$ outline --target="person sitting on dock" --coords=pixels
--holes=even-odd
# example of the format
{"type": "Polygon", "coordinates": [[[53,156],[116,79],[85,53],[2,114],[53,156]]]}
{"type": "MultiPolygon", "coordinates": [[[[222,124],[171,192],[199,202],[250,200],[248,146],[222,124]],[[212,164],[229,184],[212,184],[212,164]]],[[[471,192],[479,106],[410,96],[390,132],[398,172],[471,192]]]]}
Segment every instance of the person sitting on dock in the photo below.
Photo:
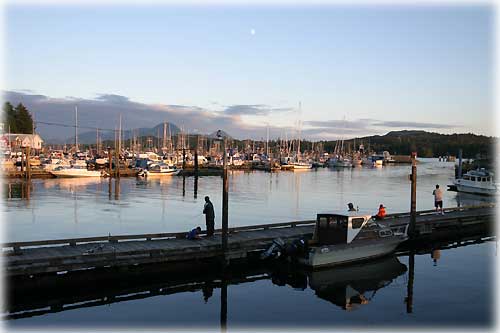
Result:
{"type": "Polygon", "coordinates": [[[443,206],[442,196],[443,196],[442,190],[439,187],[439,185],[436,185],[436,187],[434,191],[433,191],[435,206],[436,213],[438,213],[438,209],[440,208],[441,215],[444,215],[443,206]]]}
{"type": "Polygon", "coordinates": [[[215,221],[215,214],[213,205],[210,200],[208,196],[205,196],[205,202],[206,202],[204,206],[203,213],[206,217],[206,223],[207,237],[212,237],[214,233],[215,221]]]}
{"type": "Polygon", "coordinates": [[[197,227],[193,229],[187,234],[186,238],[192,240],[201,239],[200,234],[202,230],[200,226],[197,227]]]}
{"type": "Polygon", "coordinates": [[[348,203],[348,211],[357,211],[356,208],[355,209],[353,203],[348,203]]]}
{"type": "Polygon", "coordinates": [[[373,215],[373,219],[378,220],[382,220],[384,219],[386,215],[386,211],[384,206],[382,205],[384,204],[380,204],[378,212],[374,217],[373,215]]]}

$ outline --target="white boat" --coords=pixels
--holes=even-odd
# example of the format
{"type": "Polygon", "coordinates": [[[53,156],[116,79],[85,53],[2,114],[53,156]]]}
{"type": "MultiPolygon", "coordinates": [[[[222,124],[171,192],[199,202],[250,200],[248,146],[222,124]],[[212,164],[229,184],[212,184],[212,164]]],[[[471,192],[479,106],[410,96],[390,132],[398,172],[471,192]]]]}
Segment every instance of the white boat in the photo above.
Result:
{"type": "Polygon", "coordinates": [[[85,167],[77,165],[75,165],[71,167],[65,166],[60,166],[56,168],[53,170],[49,171],[51,174],[57,177],[100,177],[105,175],[106,174],[102,171],[97,171],[89,170],[85,167]]]}
{"type": "Polygon", "coordinates": [[[150,165],[148,170],[143,170],[137,175],[141,176],[150,177],[157,177],[170,176],[177,175],[180,171],[180,169],[177,169],[174,165],[174,167],[167,165],[169,164],[162,163],[158,163],[160,164],[152,164],[150,165]]]}
{"type": "Polygon", "coordinates": [[[346,213],[328,213],[318,214],[313,239],[309,245],[309,251],[304,255],[298,258],[299,263],[314,268],[339,265],[352,263],[384,256],[393,252],[399,244],[407,239],[406,229],[404,233],[395,233],[388,227],[382,225],[373,220],[371,214],[361,214],[358,212],[348,212],[346,213]]]}
{"type": "Polygon", "coordinates": [[[460,178],[454,180],[454,184],[459,192],[463,192],[467,193],[485,195],[497,195],[498,188],[493,179],[494,174],[490,172],[483,168],[475,170],[472,170],[468,172],[460,178]]]}
{"type": "Polygon", "coordinates": [[[329,160],[328,165],[330,167],[350,168],[354,166],[353,165],[350,159],[346,158],[339,157],[337,158],[333,158],[329,160]]]}
{"type": "Polygon", "coordinates": [[[70,166],[70,162],[68,160],[57,158],[51,158],[47,160],[42,165],[44,170],[47,171],[51,171],[61,166],[70,166]]]}
{"type": "Polygon", "coordinates": [[[308,162],[304,161],[297,161],[299,162],[293,162],[288,164],[291,165],[292,165],[294,170],[307,169],[312,169],[312,164],[308,162]]]}

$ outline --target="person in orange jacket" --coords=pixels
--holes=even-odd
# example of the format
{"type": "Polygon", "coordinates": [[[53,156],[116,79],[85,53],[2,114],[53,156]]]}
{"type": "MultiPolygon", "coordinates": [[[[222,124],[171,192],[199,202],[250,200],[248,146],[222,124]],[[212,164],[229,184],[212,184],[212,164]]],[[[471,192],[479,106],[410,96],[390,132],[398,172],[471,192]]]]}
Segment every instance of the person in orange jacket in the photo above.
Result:
{"type": "Polygon", "coordinates": [[[386,215],[386,211],[384,206],[382,205],[384,204],[380,204],[378,212],[373,218],[376,220],[382,220],[384,219],[386,215]]]}

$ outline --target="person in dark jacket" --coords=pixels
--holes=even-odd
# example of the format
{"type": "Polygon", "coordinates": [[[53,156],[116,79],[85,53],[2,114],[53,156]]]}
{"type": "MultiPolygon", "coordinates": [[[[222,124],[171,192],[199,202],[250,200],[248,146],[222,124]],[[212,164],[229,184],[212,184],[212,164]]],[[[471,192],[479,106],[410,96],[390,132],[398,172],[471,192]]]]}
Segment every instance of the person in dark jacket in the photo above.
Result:
{"type": "Polygon", "coordinates": [[[206,223],[207,237],[212,237],[214,233],[215,221],[215,214],[213,205],[208,196],[205,196],[205,202],[206,202],[204,206],[203,213],[206,217],[206,223]]]}
{"type": "Polygon", "coordinates": [[[186,238],[192,240],[201,239],[200,234],[202,230],[199,226],[193,229],[187,234],[186,238]]]}

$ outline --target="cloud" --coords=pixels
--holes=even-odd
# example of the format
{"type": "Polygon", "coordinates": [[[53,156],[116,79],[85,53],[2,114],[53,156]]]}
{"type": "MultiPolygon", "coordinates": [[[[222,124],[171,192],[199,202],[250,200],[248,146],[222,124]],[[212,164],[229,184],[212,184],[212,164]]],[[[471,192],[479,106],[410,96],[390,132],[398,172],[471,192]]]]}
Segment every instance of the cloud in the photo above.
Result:
{"type": "Polygon", "coordinates": [[[276,112],[288,112],[292,110],[292,108],[274,108],[267,105],[261,104],[256,104],[254,105],[233,105],[229,106],[224,109],[223,113],[227,115],[242,115],[265,116],[271,113],[276,112]]]}
{"type": "Polygon", "coordinates": [[[357,121],[335,120],[328,120],[326,121],[304,121],[304,125],[306,125],[314,127],[320,127],[328,129],[334,128],[343,129],[363,129],[367,128],[370,124],[370,123],[363,121],[355,120],[357,121]]]}
{"type": "Polygon", "coordinates": [[[462,126],[455,125],[436,123],[411,122],[409,121],[378,121],[373,123],[373,126],[385,127],[394,128],[402,128],[409,129],[407,128],[432,129],[445,129],[461,127],[462,126]]]}
{"type": "MultiPolygon", "coordinates": [[[[78,121],[82,133],[98,127],[103,131],[107,129],[112,130],[118,126],[118,120],[121,114],[123,130],[138,128],[153,127],[165,121],[173,123],[191,133],[209,134],[220,128],[236,139],[258,139],[265,138],[267,130],[266,122],[249,124],[243,116],[265,117],[271,113],[290,112],[295,109],[286,107],[275,107],[264,104],[253,104],[224,106],[220,104],[222,111],[216,111],[197,106],[172,104],[148,104],[132,101],[128,97],[114,94],[99,94],[95,99],[88,99],[73,97],[58,98],[21,91],[4,91],[4,100],[13,104],[24,103],[33,114],[35,121],[73,125],[75,120],[74,106],[78,106],[78,121]]],[[[302,138],[317,140],[360,137],[376,134],[383,134],[394,128],[409,129],[449,129],[461,127],[455,125],[415,122],[390,121],[371,119],[360,119],[356,120],[307,120],[303,122],[302,138]]],[[[46,140],[55,139],[59,140],[71,138],[74,134],[74,129],[70,127],[64,127],[37,123],[37,130],[46,140]]],[[[269,128],[271,138],[284,137],[292,138],[297,137],[297,129],[289,127],[279,127],[271,124],[269,128]]]]}
{"type": "Polygon", "coordinates": [[[305,121],[304,124],[315,128],[330,129],[341,129],[349,132],[352,129],[364,129],[369,130],[372,132],[378,128],[384,128],[388,130],[393,128],[412,129],[449,129],[462,127],[459,125],[421,122],[401,121],[383,121],[374,119],[365,118],[352,121],[340,120],[314,121],[305,121]]]}

